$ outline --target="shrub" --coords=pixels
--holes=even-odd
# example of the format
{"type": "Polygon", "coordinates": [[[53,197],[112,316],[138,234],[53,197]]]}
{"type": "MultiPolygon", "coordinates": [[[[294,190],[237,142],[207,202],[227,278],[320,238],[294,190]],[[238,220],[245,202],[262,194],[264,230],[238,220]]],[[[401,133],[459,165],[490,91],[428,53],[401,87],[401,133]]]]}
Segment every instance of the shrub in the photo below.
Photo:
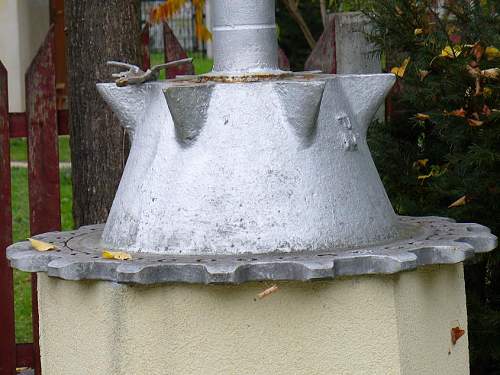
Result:
{"type": "MultiPolygon", "coordinates": [[[[499,70],[500,24],[494,1],[455,0],[439,9],[434,9],[432,0],[386,0],[372,2],[366,13],[374,25],[369,39],[377,45],[394,73],[398,75],[398,84],[392,99],[393,109],[387,123],[374,125],[370,132],[370,145],[385,186],[397,212],[404,215],[436,215],[449,216],[459,221],[480,223],[489,226],[496,234],[500,233],[500,143],[499,70]]],[[[497,336],[500,325],[500,254],[494,252],[477,258],[465,267],[469,323],[469,334],[471,358],[471,373],[484,374],[500,373],[500,341],[497,336]]]]}

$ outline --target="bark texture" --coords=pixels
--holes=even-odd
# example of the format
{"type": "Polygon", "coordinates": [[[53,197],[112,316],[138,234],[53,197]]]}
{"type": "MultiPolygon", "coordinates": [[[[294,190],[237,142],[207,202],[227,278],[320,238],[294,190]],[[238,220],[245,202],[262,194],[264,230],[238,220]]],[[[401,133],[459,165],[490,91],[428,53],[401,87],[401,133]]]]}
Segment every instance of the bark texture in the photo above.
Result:
{"type": "Polygon", "coordinates": [[[68,87],[68,104],[70,116],[70,123],[73,190],[73,213],[76,226],[105,222],[119,183],[128,152],[128,138],[115,117],[96,91],[96,83],[112,81],[111,74],[117,70],[106,66],[106,60],[126,61],[141,66],[140,21],[140,0],[65,0],[65,19],[67,39],[68,87]]]}

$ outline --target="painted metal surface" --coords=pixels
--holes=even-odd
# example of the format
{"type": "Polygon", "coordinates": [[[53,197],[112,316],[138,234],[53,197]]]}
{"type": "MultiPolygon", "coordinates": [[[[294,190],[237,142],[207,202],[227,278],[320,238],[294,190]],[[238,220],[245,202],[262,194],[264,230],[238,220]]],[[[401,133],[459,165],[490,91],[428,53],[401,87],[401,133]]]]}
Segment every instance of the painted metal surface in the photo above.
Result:
{"type": "Polygon", "coordinates": [[[0,61],[0,208],[0,299],[1,303],[0,312],[0,375],[11,375],[15,374],[16,361],[16,350],[14,304],[13,277],[12,270],[8,263],[5,252],[6,247],[12,243],[11,187],[10,162],[9,135],[8,92],[7,72],[3,64],[0,61]]]}
{"type": "Polygon", "coordinates": [[[342,249],[325,249],[315,252],[278,253],[231,255],[195,255],[134,254],[132,260],[124,261],[107,260],[101,257],[103,247],[100,239],[103,225],[87,226],[74,231],[46,233],[35,238],[57,245],[56,251],[40,252],[33,250],[28,241],[9,246],[8,257],[14,267],[29,272],[47,272],[49,276],[70,280],[98,279],[123,283],[150,284],[173,282],[210,284],[215,283],[238,284],[251,281],[280,280],[307,280],[330,279],[343,276],[378,274],[391,274],[433,264],[456,264],[472,257],[477,253],[490,251],[497,247],[497,239],[486,227],[476,224],[455,223],[451,219],[435,217],[398,217],[398,221],[405,232],[401,239],[377,245],[342,249]]]}
{"type": "Polygon", "coordinates": [[[277,33],[275,19],[275,0],[256,0],[252,1],[240,0],[211,0],[211,6],[213,10],[213,42],[214,64],[213,73],[221,75],[234,75],[241,74],[270,73],[279,71],[278,60],[278,54],[277,33]]]}
{"type": "Polygon", "coordinates": [[[371,158],[365,139],[367,125],[395,80],[393,74],[340,76],[318,75],[296,75],[287,79],[242,83],[200,83],[196,80],[155,82],[135,87],[120,88],[113,84],[99,84],[97,88],[127,128],[133,131],[134,139],[126,168],[104,231],[103,240],[109,247],[137,251],[177,254],[218,254],[288,252],[365,245],[396,238],[399,233],[396,218],[371,158]]]}

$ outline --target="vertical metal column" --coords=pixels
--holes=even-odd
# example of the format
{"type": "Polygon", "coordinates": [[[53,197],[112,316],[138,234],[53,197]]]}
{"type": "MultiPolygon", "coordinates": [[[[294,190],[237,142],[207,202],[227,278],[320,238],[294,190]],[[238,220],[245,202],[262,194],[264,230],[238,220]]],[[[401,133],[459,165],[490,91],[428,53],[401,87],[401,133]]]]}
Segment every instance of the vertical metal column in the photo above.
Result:
{"type": "Polygon", "coordinates": [[[275,18],[275,0],[212,0],[213,19],[214,53],[214,72],[221,73],[255,73],[273,71],[278,71],[278,49],[275,18]]]}

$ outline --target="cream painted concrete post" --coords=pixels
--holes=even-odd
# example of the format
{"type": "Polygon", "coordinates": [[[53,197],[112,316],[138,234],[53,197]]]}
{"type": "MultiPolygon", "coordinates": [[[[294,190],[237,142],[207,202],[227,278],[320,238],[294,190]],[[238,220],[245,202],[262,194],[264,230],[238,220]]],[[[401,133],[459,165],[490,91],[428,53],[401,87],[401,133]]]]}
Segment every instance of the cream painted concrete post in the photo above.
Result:
{"type": "Polygon", "coordinates": [[[457,375],[468,374],[468,348],[466,334],[453,347],[449,329],[457,325],[466,330],[466,316],[463,268],[461,264],[428,268],[389,276],[366,276],[311,283],[289,282],[279,283],[279,291],[261,300],[255,296],[265,288],[265,284],[254,283],[237,286],[213,286],[173,284],[148,287],[122,285],[101,281],[70,282],[48,277],[43,273],[39,274],[40,341],[43,373],[49,375],[199,374],[278,375],[348,374],[457,375]]]}
{"type": "Polygon", "coordinates": [[[3,63],[8,71],[9,97],[9,112],[25,112],[25,86],[24,75],[42,43],[49,29],[49,0],[0,0],[0,59],[3,63]]]}

